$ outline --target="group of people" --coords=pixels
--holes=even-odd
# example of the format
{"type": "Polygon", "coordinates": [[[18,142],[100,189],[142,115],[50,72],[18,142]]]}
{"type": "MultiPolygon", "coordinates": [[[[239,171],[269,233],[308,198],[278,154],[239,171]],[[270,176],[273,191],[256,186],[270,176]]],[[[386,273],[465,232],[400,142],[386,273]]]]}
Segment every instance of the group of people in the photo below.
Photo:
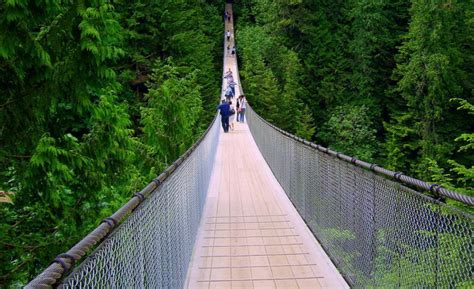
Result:
{"type": "MultiPolygon", "coordinates": [[[[235,44],[234,44],[231,49],[231,40],[232,34],[229,28],[226,32],[227,46],[227,55],[229,55],[234,56],[236,53],[236,49],[235,44]]],[[[225,10],[224,15],[224,21],[228,21],[230,25],[231,21],[231,14],[229,11],[225,10]]]]}
{"type": "Polygon", "coordinates": [[[227,101],[231,101],[234,96],[235,98],[235,86],[238,84],[234,81],[233,76],[231,69],[229,68],[224,77],[227,81],[227,87],[224,94],[227,101]]]}
{"type": "Polygon", "coordinates": [[[232,50],[230,46],[231,44],[231,39],[232,33],[228,29],[226,33],[227,43],[228,41],[227,48],[227,55],[235,56],[234,55],[236,54],[236,50],[235,43],[232,47],[232,50]]]}
{"type": "Polygon", "coordinates": [[[225,10],[224,15],[224,21],[228,21],[230,24],[231,20],[231,13],[230,15],[229,11],[225,10]]]}
{"type": "Polygon", "coordinates": [[[236,102],[236,109],[234,107],[231,100],[223,99],[221,103],[218,107],[220,111],[222,127],[223,127],[224,133],[228,133],[230,130],[234,130],[234,122],[235,114],[237,114],[237,122],[241,122],[244,123],[245,121],[246,99],[244,95],[240,95],[236,102]]]}
{"type": "Polygon", "coordinates": [[[230,44],[227,45],[227,46],[227,55],[228,55],[234,56],[236,53],[236,49],[234,44],[231,50],[230,44]]]}
{"type": "MultiPolygon", "coordinates": [[[[246,99],[244,95],[240,95],[235,102],[235,106],[233,103],[233,100],[236,94],[235,91],[235,86],[238,85],[234,80],[232,71],[229,67],[229,70],[225,73],[224,77],[227,81],[227,86],[224,94],[225,98],[218,107],[221,117],[222,126],[225,133],[229,133],[229,130],[234,130],[234,122],[235,118],[238,122],[245,122],[246,99]]],[[[236,49],[234,44],[231,50],[231,39],[232,35],[229,28],[226,33],[227,45],[227,54],[233,56],[236,54],[236,49]]],[[[224,16],[224,21],[231,22],[231,14],[225,9],[224,16]]]]}

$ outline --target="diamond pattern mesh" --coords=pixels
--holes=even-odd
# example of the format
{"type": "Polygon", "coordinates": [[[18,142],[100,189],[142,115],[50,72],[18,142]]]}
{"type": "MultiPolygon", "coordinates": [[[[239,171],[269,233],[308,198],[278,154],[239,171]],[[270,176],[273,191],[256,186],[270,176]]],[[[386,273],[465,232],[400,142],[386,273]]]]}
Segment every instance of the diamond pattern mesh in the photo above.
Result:
{"type": "Polygon", "coordinates": [[[196,149],[126,220],[80,265],[63,282],[63,288],[183,288],[207,192],[216,149],[219,132],[219,122],[215,120],[213,126],[205,138],[196,149]]]}
{"type": "Polygon", "coordinates": [[[285,191],[307,224],[345,278],[352,286],[362,288],[372,287],[433,288],[474,288],[473,267],[473,216],[458,209],[424,195],[401,184],[310,147],[277,131],[266,123],[251,110],[247,108],[248,122],[253,136],[262,154],[285,191]]]}

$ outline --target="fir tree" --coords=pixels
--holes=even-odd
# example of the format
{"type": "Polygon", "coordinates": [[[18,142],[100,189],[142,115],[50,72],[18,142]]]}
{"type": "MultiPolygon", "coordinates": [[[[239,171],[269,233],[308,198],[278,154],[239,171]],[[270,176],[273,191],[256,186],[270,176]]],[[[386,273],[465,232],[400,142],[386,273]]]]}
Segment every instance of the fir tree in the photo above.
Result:
{"type": "MultiPolygon", "coordinates": [[[[401,48],[395,75],[398,79],[396,91],[406,102],[406,112],[394,112],[394,119],[403,119],[404,123],[396,124],[413,128],[405,131],[410,134],[398,136],[392,133],[389,138],[402,150],[400,156],[404,161],[396,157],[388,162],[400,164],[399,169],[415,172],[419,177],[429,180],[431,175],[425,173],[429,165],[427,160],[443,161],[453,151],[451,140],[454,134],[464,122],[459,122],[453,106],[448,100],[453,97],[461,97],[463,93],[462,81],[464,76],[461,69],[463,61],[458,38],[462,39],[463,31],[458,28],[464,26],[464,13],[463,4],[456,2],[446,2],[428,3],[424,1],[414,1],[411,10],[412,19],[406,39],[401,48]],[[401,137],[414,139],[409,147],[404,145],[405,141],[401,137]],[[413,158],[405,158],[411,154],[408,149],[412,151],[413,158]]],[[[395,129],[392,125],[392,131],[404,129],[395,129]]]]}

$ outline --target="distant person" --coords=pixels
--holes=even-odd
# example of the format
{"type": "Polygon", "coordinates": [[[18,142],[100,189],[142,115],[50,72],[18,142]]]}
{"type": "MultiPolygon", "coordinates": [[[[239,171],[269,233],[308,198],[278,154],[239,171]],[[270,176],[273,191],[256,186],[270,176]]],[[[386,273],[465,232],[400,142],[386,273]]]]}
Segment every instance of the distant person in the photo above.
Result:
{"type": "Polygon", "coordinates": [[[237,98],[236,103],[236,113],[237,111],[236,116],[236,121],[239,122],[239,111],[240,103],[239,98],[237,98]]]}
{"type": "Polygon", "coordinates": [[[230,43],[227,47],[227,55],[230,55],[231,50],[230,45],[230,43]]]}
{"type": "Polygon", "coordinates": [[[222,126],[225,134],[226,133],[227,133],[229,129],[229,123],[230,109],[230,105],[224,100],[222,100],[222,103],[218,106],[218,110],[220,110],[221,120],[222,126]]]}
{"type": "Polygon", "coordinates": [[[230,39],[231,35],[230,30],[227,30],[226,35],[228,43],[229,41],[230,43],[230,39]]]}
{"type": "Polygon", "coordinates": [[[228,17],[228,12],[229,11],[225,10],[224,15],[224,21],[226,21],[228,17]]]}
{"type": "Polygon", "coordinates": [[[233,82],[233,74],[230,68],[229,69],[225,74],[224,79],[228,80],[227,81],[227,84],[231,84],[229,83],[233,82]]]}
{"type": "Polygon", "coordinates": [[[233,57],[236,53],[236,49],[235,44],[232,49],[232,52],[231,53],[233,57]]]}
{"type": "Polygon", "coordinates": [[[235,124],[235,119],[236,111],[233,105],[233,103],[230,99],[229,103],[230,107],[230,116],[229,118],[230,128],[233,132],[235,124]]]}
{"type": "Polygon", "coordinates": [[[227,102],[229,102],[231,99],[232,98],[234,97],[234,94],[230,86],[228,86],[225,91],[224,95],[225,97],[227,102]]]}
{"type": "Polygon", "coordinates": [[[238,99],[239,103],[238,116],[238,121],[244,123],[245,121],[245,117],[246,103],[246,99],[244,95],[240,95],[238,99]]]}
{"type": "Polygon", "coordinates": [[[231,22],[231,14],[229,11],[227,18],[229,23],[231,22]]]}
{"type": "Polygon", "coordinates": [[[232,97],[235,96],[235,86],[238,84],[232,80],[229,82],[228,81],[228,86],[229,86],[232,92],[232,97]]]}

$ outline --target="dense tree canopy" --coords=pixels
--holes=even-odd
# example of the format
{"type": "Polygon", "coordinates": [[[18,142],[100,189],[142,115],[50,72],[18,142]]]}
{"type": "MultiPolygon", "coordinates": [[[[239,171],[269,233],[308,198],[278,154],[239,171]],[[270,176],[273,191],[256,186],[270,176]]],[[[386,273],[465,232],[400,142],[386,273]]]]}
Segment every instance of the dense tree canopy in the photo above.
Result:
{"type": "MultiPolygon", "coordinates": [[[[459,0],[424,1],[420,0],[241,0],[236,8],[236,37],[243,85],[251,105],[265,118],[280,127],[335,150],[381,166],[473,196],[474,192],[473,116],[474,108],[473,70],[474,58],[473,42],[474,2],[459,0]]],[[[456,213],[428,205],[422,207],[425,215],[439,215],[441,219],[456,220],[450,226],[417,224],[421,227],[410,232],[420,240],[432,239],[429,246],[414,244],[407,239],[394,237],[399,233],[405,235],[407,228],[374,224],[372,247],[377,256],[373,267],[357,268],[356,263],[366,258],[367,252],[350,245],[352,239],[360,238],[353,228],[328,223],[316,228],[317,234],[326,233],[331,237],[331,248],[328,252],[342,258],[337,268],[353,277],[365,287],[398,286],[406,279],[412,287],[455,288],[472,287],[472,280],[459,280],[461,274],[470,275],[469,260],[462,256],[462,248],[468,248],[472,239],[456,232],[462,222],[456,213]],[[442,266],[443,262],[451,262],[449,266],[442,266]]],[[[443,200],[472,214],[474,208],[451,200],[443,200]]],[[[400,224],[415,222],[412,217],[400,214],[400,224]]],[[[321,201],[310,195],[306,202],[317,204],[321,201]]],[[[373,198],[385,198],[385,192],[375,192],[373,198]]],[[[394,200],[392,211],[396,214],[399,200],[394,200]]],[[[305,221],[310,222],[317,216],[309,216],[305,221]]]]}
{"type": "MultiPolygon", "coordinates": [[[[132,194],[157,175],[190,146],[211,121],[220,87],[223,1],[124,0],[42,1],[9,0],[0,3],[0,192],[6,192],[11,203],[0,203],[0,287],[20,287],[47,266],[52,259],[78,241],[104,218],[121,206],[132,194]]],[[[474,70],[474,5],[472,1],[454,0],[423,1],[419,0],[242,0],[236,1],[236,36],[243,86],[250,104],[264,117],[283,129],[347,154],[472,195],[474,184],[473,88],[474,70]]]]}
{"type": "Polygon", "coordinates": [[[304,124],[304,132],[299,134],[336,150],[427,181],[431,181],[473,195],[474,180],[472,176],[474,162],[470,134],[473,130],[474,119],[472,115],[473,93],[473,40],[474,4],[470,1],[366,0],[336,1],[304,0],[241,0],[235,8],[238,14],[236,29],[243,84],[249,100],[260,114],[285,130],[295,132],[304,124]]]}
{"type": "Polygon", "coordinates": [[[214,114],[209,108],[214,106],[217,100],[221,67],[221,1],[74,1],[18,1],[3,1],[0,6],[0,191],[13,192],[13,204],[0,203],[0,287],[20,287],[41,271],[58,254],[66,250],[97,225],[100,220],[113,212],[189,147],[205,128],[214,114]]]}

